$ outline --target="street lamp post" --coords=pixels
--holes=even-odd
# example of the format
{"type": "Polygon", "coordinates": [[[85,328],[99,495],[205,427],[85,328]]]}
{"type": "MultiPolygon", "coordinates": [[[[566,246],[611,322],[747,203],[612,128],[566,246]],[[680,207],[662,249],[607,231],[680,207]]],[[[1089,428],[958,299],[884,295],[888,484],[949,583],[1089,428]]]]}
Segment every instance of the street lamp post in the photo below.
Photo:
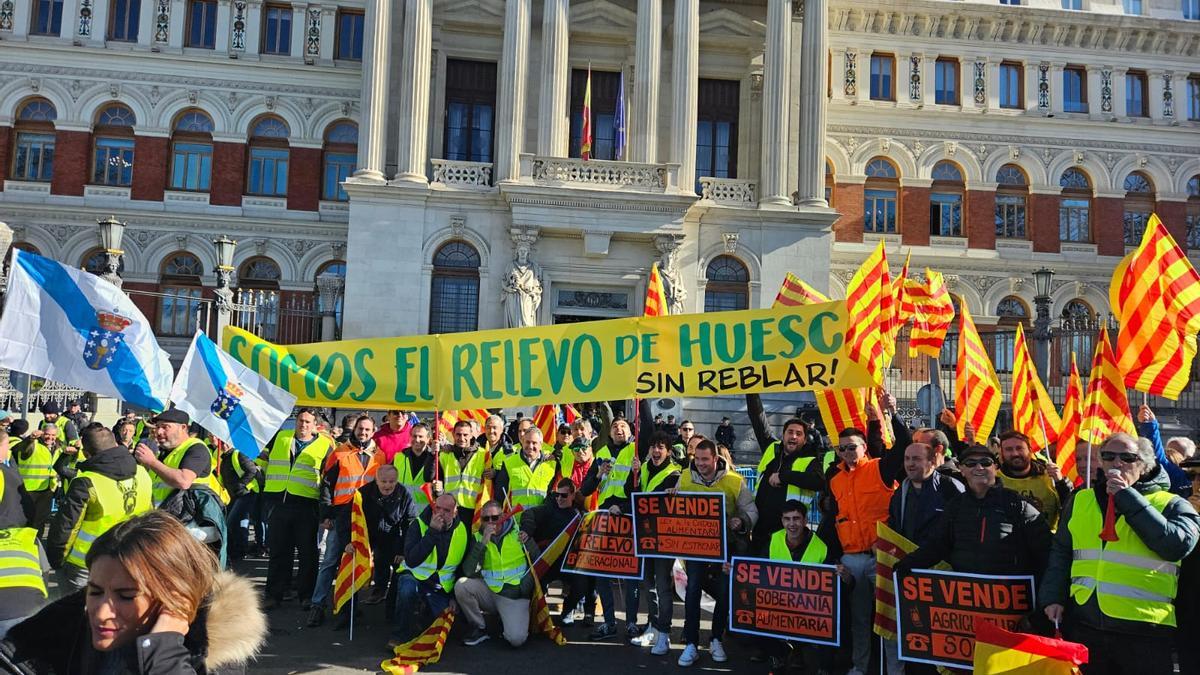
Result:
{"type": "Polygon", "coordinates": [[[217,313],[217,324],[216,328],[218,340],[224,327],[230,323],[230,317],[233,305],[233,293],[231,289],[232,277],[234,271],[233,260],[237,242],[223,235],[213,241],[217,256],[215,302],[217,313]]]}
{"type": "Polygon", "coordinates": [[[337,323],[336,318],[337,304],[344,287],[344,280],[342,276],[327,272],[317,276],[316,283],[318,291],[321,319],[321,341],[331,341],[336,339],[336,331],[337,323]]]}
{"type": "Polygon", "coordinates": [[[104,272],[100,277],[119,287],[123,286],[119,273],[122,257],[124,252],[121,246],[124,232],[126,228],[126,223],[117,220],[114,216],[110,216],[106,219],[97,220],[101,241],[106,257],[104,272]]]}
{"type": "Polygon", "coordinates": [[[1034,299],[1036,311],[1033,334],[1035,345],[1037,367],[1044,383],[1048,382],[1050,367],[1050,343],[1052,338],[1051,327],[1050,306],[1051,300],[1050,296],[1052,281],[1055,274],[1054,270],[1043,267],[1033,272],[1036,293],[1034,299]]]}

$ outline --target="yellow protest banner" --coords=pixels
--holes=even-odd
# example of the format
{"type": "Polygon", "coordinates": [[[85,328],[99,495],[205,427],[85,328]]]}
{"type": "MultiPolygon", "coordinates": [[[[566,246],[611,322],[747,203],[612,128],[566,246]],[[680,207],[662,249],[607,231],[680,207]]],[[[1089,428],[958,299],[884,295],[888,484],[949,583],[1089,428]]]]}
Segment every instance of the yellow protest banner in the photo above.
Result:
{"type": "Polygon", "coordinates": [[[583,323],[438,335],[366,339],[284,346],[271,344],[241,329],[227,327],[222,346],[237,360],[298,397],[300,404],[340,407],[428,409],[487,408],[664,396],[700,396],[874,386],[867,369],[848,358],[845,340],[847,313],[843,300],[807,306],[659,317],[635,317],[583,323]]]}

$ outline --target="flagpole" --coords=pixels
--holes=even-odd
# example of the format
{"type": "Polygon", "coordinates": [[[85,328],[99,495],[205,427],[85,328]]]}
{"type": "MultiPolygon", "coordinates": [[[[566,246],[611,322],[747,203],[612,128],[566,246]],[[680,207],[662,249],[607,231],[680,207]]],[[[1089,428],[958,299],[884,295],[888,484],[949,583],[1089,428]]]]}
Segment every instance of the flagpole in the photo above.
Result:
{"type": "MultiPolygon", "coordinates": [[[[354,630],[354,618],[356,587],[357,550],[352,553],[351,566],[351,588],[350,609],[349,632],[349,641],[353,642],[354,630]]],[[[350,536],[353,542],[353,531],[350,536]]]]}

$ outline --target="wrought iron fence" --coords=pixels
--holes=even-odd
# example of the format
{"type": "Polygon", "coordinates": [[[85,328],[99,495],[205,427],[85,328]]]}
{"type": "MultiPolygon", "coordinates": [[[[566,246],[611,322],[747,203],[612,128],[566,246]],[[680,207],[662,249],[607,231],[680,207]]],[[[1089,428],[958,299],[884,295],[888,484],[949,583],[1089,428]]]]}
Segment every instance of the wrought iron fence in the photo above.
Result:
{"type": "Polygon", "coordinates": [[[38,378],[29,378],[29,395],[27,401],[24,392],[25,384],[19,381],[18,374],[12,373],[7,369],[0,369],[0,408],[17,413],[20,417],[20,411],[36,412],[44,402],[56,401],[62,410],[66,409],[67,401],[77,400],[86,411],[94,410],[94,396],[78,388],[38,378]]]}

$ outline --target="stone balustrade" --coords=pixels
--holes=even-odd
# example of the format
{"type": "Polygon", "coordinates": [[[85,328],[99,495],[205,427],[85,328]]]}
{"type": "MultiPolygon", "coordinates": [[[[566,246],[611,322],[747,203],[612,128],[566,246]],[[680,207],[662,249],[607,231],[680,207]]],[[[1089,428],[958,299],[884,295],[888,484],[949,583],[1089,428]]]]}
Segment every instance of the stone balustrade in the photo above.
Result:
{"type": "Polygon", "coordinates": [[[720,205],[753,207],[757,207],[757,185],[755,181],[738,179],[731,179],[711,177],[701,177],[699,181],[701,186],[701,199],[710,200],[720,205]]]}
{"type": "Polygon", "coordinates": [[[674,193],[678,191],[678,164],[662,163],[651,164],[614,161],[551,157],[521,154],[521,177],[540,185],[580,187],[591,189],[636,191],[654,193],[674,193]]]}
{"type": "Polygon", "coordinates": [[[489,190],[492,186],[493,163],[448,160],[444,159],[431,159],[433,170],[433,184],[454,188],[476,190],[489,190]]]}

